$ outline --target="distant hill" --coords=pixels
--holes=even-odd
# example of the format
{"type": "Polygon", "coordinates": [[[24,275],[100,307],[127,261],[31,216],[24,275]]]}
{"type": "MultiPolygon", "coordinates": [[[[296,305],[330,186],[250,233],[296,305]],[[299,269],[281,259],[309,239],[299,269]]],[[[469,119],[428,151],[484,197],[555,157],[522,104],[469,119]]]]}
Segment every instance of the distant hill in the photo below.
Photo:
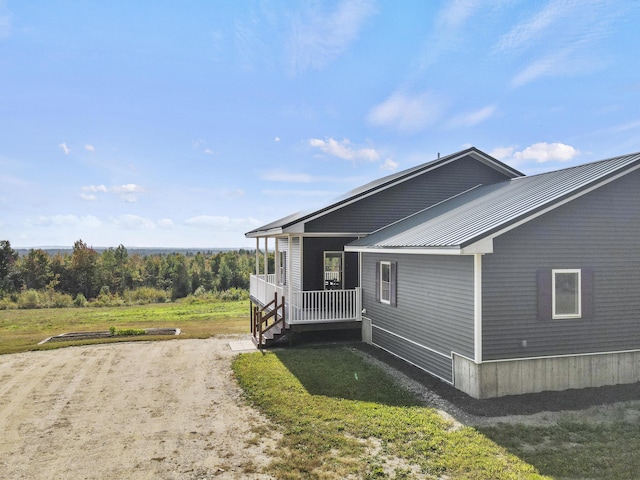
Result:
{"type": "MultiPolygon", "coordinates": [[[[160,247],[126,247],[129,255],[133,255],[137,254],[141,256],[156,255],[167,255],[175,253],[180,253],[187,256],[194,255],[199,252],[205,254],[214,254],[220,252],[239,250],[243,248],[182,248],[160,247]]],[[[54,246],[46,246],[44,247],[35,247],[23,248],[25,247],[12,248],[21,256],[27,255],[30,249],[38,249],[42,250],[52,257],[58,254],[71,254],[74,247],[54,246]]],[[[114,247],[93,247],[96,251],[100,253],[109,248],[116,248],[114,247]]],[[[244,250],[250,250],[245,247],[244,250]]]]}

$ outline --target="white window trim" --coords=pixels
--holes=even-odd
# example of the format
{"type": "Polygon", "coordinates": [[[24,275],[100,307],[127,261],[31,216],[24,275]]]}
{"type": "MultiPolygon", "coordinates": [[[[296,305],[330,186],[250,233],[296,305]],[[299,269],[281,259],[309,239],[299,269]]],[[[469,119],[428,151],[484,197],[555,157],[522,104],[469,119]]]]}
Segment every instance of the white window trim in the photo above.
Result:
{"type": "Polygon", "coordinates": [[[381,303],[389,305],[391,304],[391,261],[380,261],[379,284],[380,291],[379,292],[379,298],[381,303]],[[383,276],[383,266],[387,265],[389,275],[389,279],[386,283],[388,284],[388,290],[387,288],[389,299],[383,299],[383,283],[384,285],[383,276]]]}
{"type": "Polygon", "coordinates": [[[573,319],[582,317],[582,300],[581,269],[552,269],[552,319],[573,319]],[[573,274],[577,274],[577,313],[571,314],[556,314],[556,273],[565,274],[569,273],[573,274]]]}

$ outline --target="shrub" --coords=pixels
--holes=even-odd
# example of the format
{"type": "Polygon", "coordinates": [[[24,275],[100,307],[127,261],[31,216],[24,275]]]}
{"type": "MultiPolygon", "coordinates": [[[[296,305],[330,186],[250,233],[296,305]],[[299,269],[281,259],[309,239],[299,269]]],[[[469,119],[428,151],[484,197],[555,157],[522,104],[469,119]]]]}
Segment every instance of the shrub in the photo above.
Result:
{"type": "Polygon", "coordinates": [[[73,302],[74,306],[79,307],[86,307],[88,303],[87,299],[86,298],[82,293],[78,293],[75,298],[73,302]]]}
{"type": "Polygon", "coordinates": [[[23,309],[27,309],[42,308],[43,304],[42,306],[40,295],[37,291],[33,289],[29,289],[20,293],[18,299],[18,308],[23,309]]]}
{"type": "Polygon", "coordinates": [[[57,292],[48,291],[47,293],[49,306],[55,308],[62,308],[71,307],[75,304],[71,295],[57,292]]]}
{"type": "Polygon", "coordinates": [[[3,297],[5,298],[0,298],[0,310],[5,310],[14,309],[17,307],[16,303],[11,301],[10,297],[3,297]]]}
{"type": "Polygon", "coordinates": [[[249,297],[249,292],[246,290],[233,287],[228,290],[219,293],[219,299],[223,301],[232,301],[247,300],[249,297]]]}
{"type": "Polygon", "coordinates": [[[127,304],[137,304],[160,303],[165,303],[168,299],[167,292],[163,290],[149,287],[141,287],[134,290],[126,290],[124,293],[124,302],[127,304]]]}

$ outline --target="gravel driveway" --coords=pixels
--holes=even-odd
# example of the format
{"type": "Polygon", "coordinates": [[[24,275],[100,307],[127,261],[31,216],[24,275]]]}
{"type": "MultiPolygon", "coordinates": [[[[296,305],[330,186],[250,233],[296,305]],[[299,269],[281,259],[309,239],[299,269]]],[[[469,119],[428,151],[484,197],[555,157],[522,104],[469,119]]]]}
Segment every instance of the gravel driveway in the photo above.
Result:
{"type": "Polygon", "coordinates": [[[234,354],[229,347],[230,336],[205,340],[189,340],[93,345],[0,356],[0,477],[10,479],[202,479],[269,478],[256,472],[269,461],[267,451],[275,440],[256,436],[252,428],[268,425],[264,419],[242,401],[241,393],[232,377],[230,363],[234,354]]]}

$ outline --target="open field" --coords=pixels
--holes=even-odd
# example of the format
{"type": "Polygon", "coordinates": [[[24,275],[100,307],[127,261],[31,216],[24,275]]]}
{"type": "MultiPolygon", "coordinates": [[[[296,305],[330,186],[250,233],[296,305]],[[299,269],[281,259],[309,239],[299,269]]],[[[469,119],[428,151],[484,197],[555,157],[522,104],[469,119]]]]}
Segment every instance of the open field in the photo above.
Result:
{"type": "MultiPolygon", "coordinates": [[[[48,337],[68,332],[85,331],[108,331],[111,326],[121,329],[170,328],[179,328],[182,332],[179,338],[208,338],[216,334],[245,333],[249,332],[249,306],[246,300],[238,301],[179,302],[123,307],[53,308],[47,309],[0,310],[0,354],[57,348],[73,344],[105,343],[105,340],[92,340],[49,343],[39,346],[39,342],[48,337]]],[[[112,342],[121,341],[164,340],[173,338],[162,336],[155,337],[145,336],[108,339],[112,342]]]]}

